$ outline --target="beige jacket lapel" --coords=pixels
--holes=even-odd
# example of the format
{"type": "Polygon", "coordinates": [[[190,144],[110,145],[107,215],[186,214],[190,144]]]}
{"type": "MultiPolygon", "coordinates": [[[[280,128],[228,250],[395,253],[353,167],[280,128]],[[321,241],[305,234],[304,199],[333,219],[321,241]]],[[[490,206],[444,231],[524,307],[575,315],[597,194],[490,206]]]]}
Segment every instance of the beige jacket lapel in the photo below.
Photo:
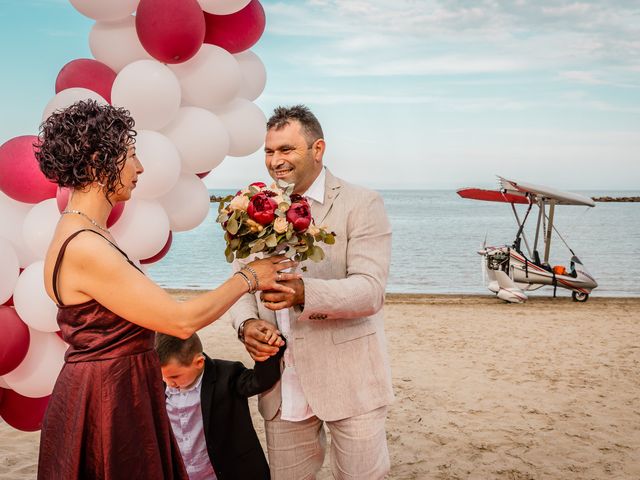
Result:
{"type": "Polygon", "coordinates": [[[341,185],[340,180],[334,177],[328,169],[326,169],[324,203],[320,204],[317,202],[312,202],[311,211],[315,224],[320,226],[331,209],[333,203],[340,193],[341,185]]]}

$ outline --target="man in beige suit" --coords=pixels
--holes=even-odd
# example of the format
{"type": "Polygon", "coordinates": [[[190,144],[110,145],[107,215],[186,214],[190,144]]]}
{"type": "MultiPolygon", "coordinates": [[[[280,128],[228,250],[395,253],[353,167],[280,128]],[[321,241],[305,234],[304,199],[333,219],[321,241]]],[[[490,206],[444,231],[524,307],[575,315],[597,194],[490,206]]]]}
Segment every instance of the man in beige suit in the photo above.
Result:
{"type": "Polygon", "coordinates": [[[256,361],[277,353],[277,348],[264,343],[265,322],[276,323],[288,342],[281,381],[259,398],[259,409],[265,421],[268,452],[272,478],[291,480],[313,479],[323,463],[325,452],[325,423],[331,435],[331,468],[334,478],[372,480],[383,478],[390,468],[385,429],[387,407],[393,399],[382,312],[391,251],[391,231],[381,197],[375,192],[348,183],[333,176],[323,165],[325,143],[319,122],[307,107],[298,105],[290,108],[278,107],[268,122],[265,149],[267,170],[273,178],[295,184],[295,192],[308,198],[316,225],[325,225],[336,233],[336,243],[330,246],[322,245],[327,257],[319,263],[309,262],[301,280],[283,282],[294,289],[296,293],[263,292],[262,297],[246,294],[231,310],[232,321],[248,351],[256,361]]]}

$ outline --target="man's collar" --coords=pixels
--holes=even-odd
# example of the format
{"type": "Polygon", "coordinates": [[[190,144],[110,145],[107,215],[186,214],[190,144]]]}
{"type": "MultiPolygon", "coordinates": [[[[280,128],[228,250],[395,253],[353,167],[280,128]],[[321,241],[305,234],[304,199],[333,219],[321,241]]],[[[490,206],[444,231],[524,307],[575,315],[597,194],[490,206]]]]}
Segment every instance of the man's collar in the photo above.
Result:
{"type": "Polygon", "coordinates": [[[326,171],[324,166],[312,184],[307,190],[304,194],[304,196],[320,204],[324,204],[325,193],[325,189],[326,171]]]}

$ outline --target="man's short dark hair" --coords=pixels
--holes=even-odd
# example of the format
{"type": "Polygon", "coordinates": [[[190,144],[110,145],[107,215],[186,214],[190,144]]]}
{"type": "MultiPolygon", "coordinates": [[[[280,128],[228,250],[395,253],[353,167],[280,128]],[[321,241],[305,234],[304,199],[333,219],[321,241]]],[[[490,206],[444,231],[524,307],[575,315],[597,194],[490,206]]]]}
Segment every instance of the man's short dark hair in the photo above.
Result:
{"type": "Polygon", "coordinates": [[[185,340],[165,334],[160,333],[156,333],[155,342],[155,348],[158,354],[162,366],[167,365],[170,361],[175,359],[182,365],[190,365],[196,355],[203,353],[202,343],[197,334],[194,333],[192,336],[185,340]]]}
{"type": "Polygon", "coordinates": [[[267,123],[267,130],[274,129],[279,130],[283,128],[292,121],[297,121],[302,125],[303,134],[309,143],[312,143],[319,139],[324,137],[321,125],[316,117],[307,106],[300,104],[289,107],[280,106],[276,108],[267,123]]]}

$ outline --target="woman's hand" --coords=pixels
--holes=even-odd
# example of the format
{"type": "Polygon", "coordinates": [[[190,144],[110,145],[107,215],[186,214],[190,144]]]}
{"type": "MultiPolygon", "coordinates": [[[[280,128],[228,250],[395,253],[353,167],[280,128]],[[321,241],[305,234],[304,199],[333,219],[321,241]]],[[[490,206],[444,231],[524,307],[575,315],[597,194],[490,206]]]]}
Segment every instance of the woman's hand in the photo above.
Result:
{"type": "Polygon", "coordinates": [[[248,264],[246,268],[251,272],[258,284],[256,290],[265,290],[278,291],[288,293],[296,293],[293,289],[284,285],[279,282],[283,282],[302,278],[300,274],[288,273],[282,271],[298,266],[296,262],[289,260],[283,255],[279,255],[254,261],[248,264]]]}

